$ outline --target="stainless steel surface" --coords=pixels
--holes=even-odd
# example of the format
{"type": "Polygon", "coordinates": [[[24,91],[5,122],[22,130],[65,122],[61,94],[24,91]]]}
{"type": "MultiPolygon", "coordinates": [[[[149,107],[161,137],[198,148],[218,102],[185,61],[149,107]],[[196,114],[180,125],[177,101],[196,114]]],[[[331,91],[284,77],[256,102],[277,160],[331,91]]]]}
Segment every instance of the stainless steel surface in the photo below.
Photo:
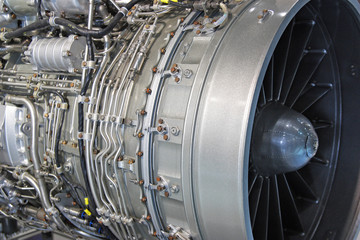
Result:
{"type": "MultiPolygon", "coordinates": [[[[319,11],[319,18],[327,15],[320,12],[330,3],[320,0],[262,0],[187,2],[193,6],[178,7],[158,2],[149,3],[139,2],[120,21],[110,33],[100,38],[88,37],[91,44],[87,45],[85,36],[74,35],[74,26],[61,27],[48,21],[49,16],[62,17],[92,31],[108,26],[116,12],[130,1],[109,1],[105,3],[93,0],[46,0],[30,2],[17,0],[8,0],[3,3],[15,13],[20,26],[26,26],[41,16],[52,26],[23,34],[17,38],[1,43],[0,97],[0,213],[6,217],[16,219],[23,226],[52,231],[60,230],[75,237],[102,239],[207,239],[254,239],[253,231],[258,231],[251,219],[249,193],[249,159],[258,172],[266,178],[276,174],[283,175],[300,170],[312,160],[322,145],[316,131],[318,126],[300,113],[272,102],[262,108],[257,107],[264,78],[276,48],[287,27],[302,14],[301,10],[313,7],[319,11]]],[[[339,13],[348,14],[347,21],[359,26],[359,7],[356,1],[337,0],[339,13]]],[[[357,58],[353,56],[352,67],[342,66],[344,58],[337,59],[342,72],[358,74],[357,58]]],[[[0,25],[8,26],[10,12],[3,12],[0,25]]],[[[353,220],[351,239],[355,236],[358,220],[353,220]]],[[[308,226],[321,225],[322,218],[317,222],[307,221],[308,226]]],[[[357,28],[349,41],[356,41],[357,28]]],[[[288,234],[285,229],[281,234],[288,234]]]]}

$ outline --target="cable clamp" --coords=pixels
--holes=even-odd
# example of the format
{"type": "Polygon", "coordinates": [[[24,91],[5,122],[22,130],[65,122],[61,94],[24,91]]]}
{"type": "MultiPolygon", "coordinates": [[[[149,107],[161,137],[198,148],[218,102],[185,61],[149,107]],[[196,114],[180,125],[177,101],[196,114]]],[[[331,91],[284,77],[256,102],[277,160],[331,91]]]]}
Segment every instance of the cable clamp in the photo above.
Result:
{"type": "Polygon", "coordinates": [[[51,17],[50,16],[49,21],[50,26],[53,26],[54,27],[59,25],[55,23],[56,18],[59,18],[57,17],[51,17]]]}

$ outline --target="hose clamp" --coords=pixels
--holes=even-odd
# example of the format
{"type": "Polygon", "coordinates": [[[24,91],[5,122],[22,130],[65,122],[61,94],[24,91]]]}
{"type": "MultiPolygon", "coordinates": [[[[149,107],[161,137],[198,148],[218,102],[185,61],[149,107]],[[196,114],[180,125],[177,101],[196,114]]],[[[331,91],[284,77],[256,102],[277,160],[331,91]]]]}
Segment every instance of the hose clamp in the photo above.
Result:
{"type": "Polygon", "coordinates": [[[55,21],[57,17],[51,17],[50,16],[49,21],[50,26],[53,26],[54,27],[59,25],[55,23],[55,21]]]}
{"type": "Polygon", "coordinates": [[[124,15],[122,16],[127,16],[128,12],[128,9],[124,7],[121,7],[119,11],[120,12],[124,15]]]}

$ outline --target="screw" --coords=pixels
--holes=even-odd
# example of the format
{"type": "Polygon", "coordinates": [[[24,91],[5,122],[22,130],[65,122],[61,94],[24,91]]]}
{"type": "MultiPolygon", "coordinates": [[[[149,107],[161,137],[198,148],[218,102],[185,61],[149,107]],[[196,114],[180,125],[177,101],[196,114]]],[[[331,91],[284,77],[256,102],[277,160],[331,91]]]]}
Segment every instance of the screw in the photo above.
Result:
{"type": "Polygon", "coordinates": [[[64,139],[62,142],[63,145],[66,145],[67,143],[66,139],[65,141],[64,139]]]}
{"type": "Polygon", "coordinates": [[[164,123],[163,119],[159,119],[158,122],[159,124],[163,124],[164,123]]]}
{"type": "Polygon", "coordinates": [[[82,64],[83,67],[87,66],[87,62],[85,61],[83,61],[82,64]]]}
{"type": "Polygon", "coordinates": [[[132,14],[131,10],[129,13],[128,11],[128,16],[131,16],[132,14]]]}
{"type": "Polygon", "coordinates": [[[196,21],[192,24],[197,25],[199,25],[199,23],[200,22],[196,21]]]}
{"type": "Polygon", "coordinates": [[[81,134],[80,132],[78,135],[78,138],[82,138],[83,136],[82,132],[81,134]]]}
{"type": "Polygon", "coordinates": [[[148,198],[144,197],[140,200],[145,203],[147,200],[147,199],[148,198]]]}
{"type": "Polygon", "coordinates": [[[158,191],[160,191],[164,190],[164,187],[160,185],[158,185],[157,188],[158,191]]]}
{"type": "Polygon", "coordinates": [[[165,191],[167,192],[164,193],[165,197],[169,197],[169,192],[165,191]]]}
{"type": "Polygon", "coordinates": [[[128,164],[132,164],[136,162],[135,161],[134,159],[130,159],[128,162],[128,164]]]}
{"type": "Polygon", "coordinates": [[[77,148],[77,143],[72,143],[72,147],[75,148],[77,148]]]}
{"type": "Polygon", "coordinates": [[[147,88],[146,91],[147,94],[151,94],[152,92],[153,91],[149,88],[147,88]]]}
{"type": "Polygon", "coordinates": [[[45,113],[44,116],[46,118],[50,115],[47,113],[45,113]]]}
{"type": "Polygon", "coordinates": [[[165,48],[161,48],[160,52],[162,53],[160,54],[165,54],[166,52],[165,48]]]}
{"type": "Polygon", "coordinates": [[[29,115],[28,113],[26,116],[27,119],[30,119],[31,117],[30,113],[29,115]]]}
{"type": "Polygon", "coordinates": [[[158,126],[157,129],[158,132],[161,132],[163,130],[162,126],[158,126]]]}
{"type": "Polygon", "coordinates": [[[140,115],[146,115],[147,112],[145,110],[141,110],[140,113],[140,115]]]}
{"type": "Polygon", "coordinates": [[[198,35],[202,32],[199,30],[197,30],[196,33],[198,35]]]}
{"type": "Polygon", "coordinates": [[[70,87],[74,87],[75,84],[74,83],[70,83],[70,87]]]}
{"type": "Polygon", "coordinates": [[[163,138],[166,142],[168,139],[168,135],[165,134],[163,137],[163,138]]]}
{"type": "Polygon", "coordinates": [[[149,221],[151,218],[151,216],[149,215],[145,218],[149,221]]]}
{"type": "Polygon", "coordinates": [[[123,157],[121,156],[117,158],[117,161],[123,161],[123,157]]]}
{"type": "Polygon", "coordinates": [[[184,17],[180,18],[180,22],[183,23],[184,22],[184,18],[182,18],[184,17]]]}
{"type": "Polygon", "coordinates": [[[175,35],[175,32],[170,32],[170,36],[172,39],[175,35]]]}
{"type": "Polygon", "coordinates": [[[156,181],[160,182],[161,181],[161,177],[159,175],[157,178],[156,176],[156,181]]]}
{"type": "Polygon", "coordinates": [[[12,15],[11,13],[11,18],[14,19],[16,19],[17,16],[13,13],[12,15]]]}
{"type": "Polygon", "coordinates": [[[78,40],[79,38],[76,34],[74,37],[74,40],[78,40]]]}
{"type": "Polygon", "coordinates": [[[76,73],[80,71],[79,70],[75,68],[72,70],[76,73]]]}
{"type": "Polygon", "coordinates": [[[143,157],[143,152],[139,151],[138,153],[137,151],[137,156],[141,157],[142,155],[143,157]]]}
{"type": "Polygon", "coordinates": [[[77,204],[74,200],[72,203],[73,206],[76,206],[77,204]]]}
{"type": "Polygon", "coordinates": [[[71,52],[69,51],[66,52],[67,56],[71,56],[71,52]]]}
{"type": "Polygon", "coordinates": [[[139,134],[138,132],[138,138],[142,138],[144,135],[144,134],[140,132],[139,134]]]}
{"type": "Polygon", "coordinates": [[[145,28],[148,29],[150,28],[150,25],[145,25],[145,28]]]}
{"type": "Polygon", "coordinates": [[[140,180],[139,183],[140,186],[144,184],[144,180],[140,180]]]}
{"type": "Polygon", "coordinates": [[[34,91],[37,91],[39,89],[36,87],[34,87],[34,91]]]}
{"type": "Polygon", "coordinates": [[[179,77],[175,77],[175,79],[174,79],[176,83],[179,83],[180,82],[180,78],[179,77]]]}
{"type": "Polygon", "coordinates": [[[156,73],[157,71],[157,67],[153,67],[152,69],[153,73],[156,73]]]}

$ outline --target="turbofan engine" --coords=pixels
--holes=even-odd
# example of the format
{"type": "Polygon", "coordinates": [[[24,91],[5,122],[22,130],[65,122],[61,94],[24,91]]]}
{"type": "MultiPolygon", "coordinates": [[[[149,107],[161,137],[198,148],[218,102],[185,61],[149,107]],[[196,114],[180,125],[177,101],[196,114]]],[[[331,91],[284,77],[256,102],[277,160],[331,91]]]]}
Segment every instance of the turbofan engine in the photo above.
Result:
{"type": "Polygon", "coordinates": [[[356,0],[207,0],[191,1],[164,0],[158,1],[132,0],[2,0],[0,15],[0,190],[1,238],[16,239],[32,229],[48,232],[61,232],[70,238],[101,239],[253,239],[257,240],[356,239],[359,229],[360,128],[358,124],[360,99],[360,5],[356,0]]]}

